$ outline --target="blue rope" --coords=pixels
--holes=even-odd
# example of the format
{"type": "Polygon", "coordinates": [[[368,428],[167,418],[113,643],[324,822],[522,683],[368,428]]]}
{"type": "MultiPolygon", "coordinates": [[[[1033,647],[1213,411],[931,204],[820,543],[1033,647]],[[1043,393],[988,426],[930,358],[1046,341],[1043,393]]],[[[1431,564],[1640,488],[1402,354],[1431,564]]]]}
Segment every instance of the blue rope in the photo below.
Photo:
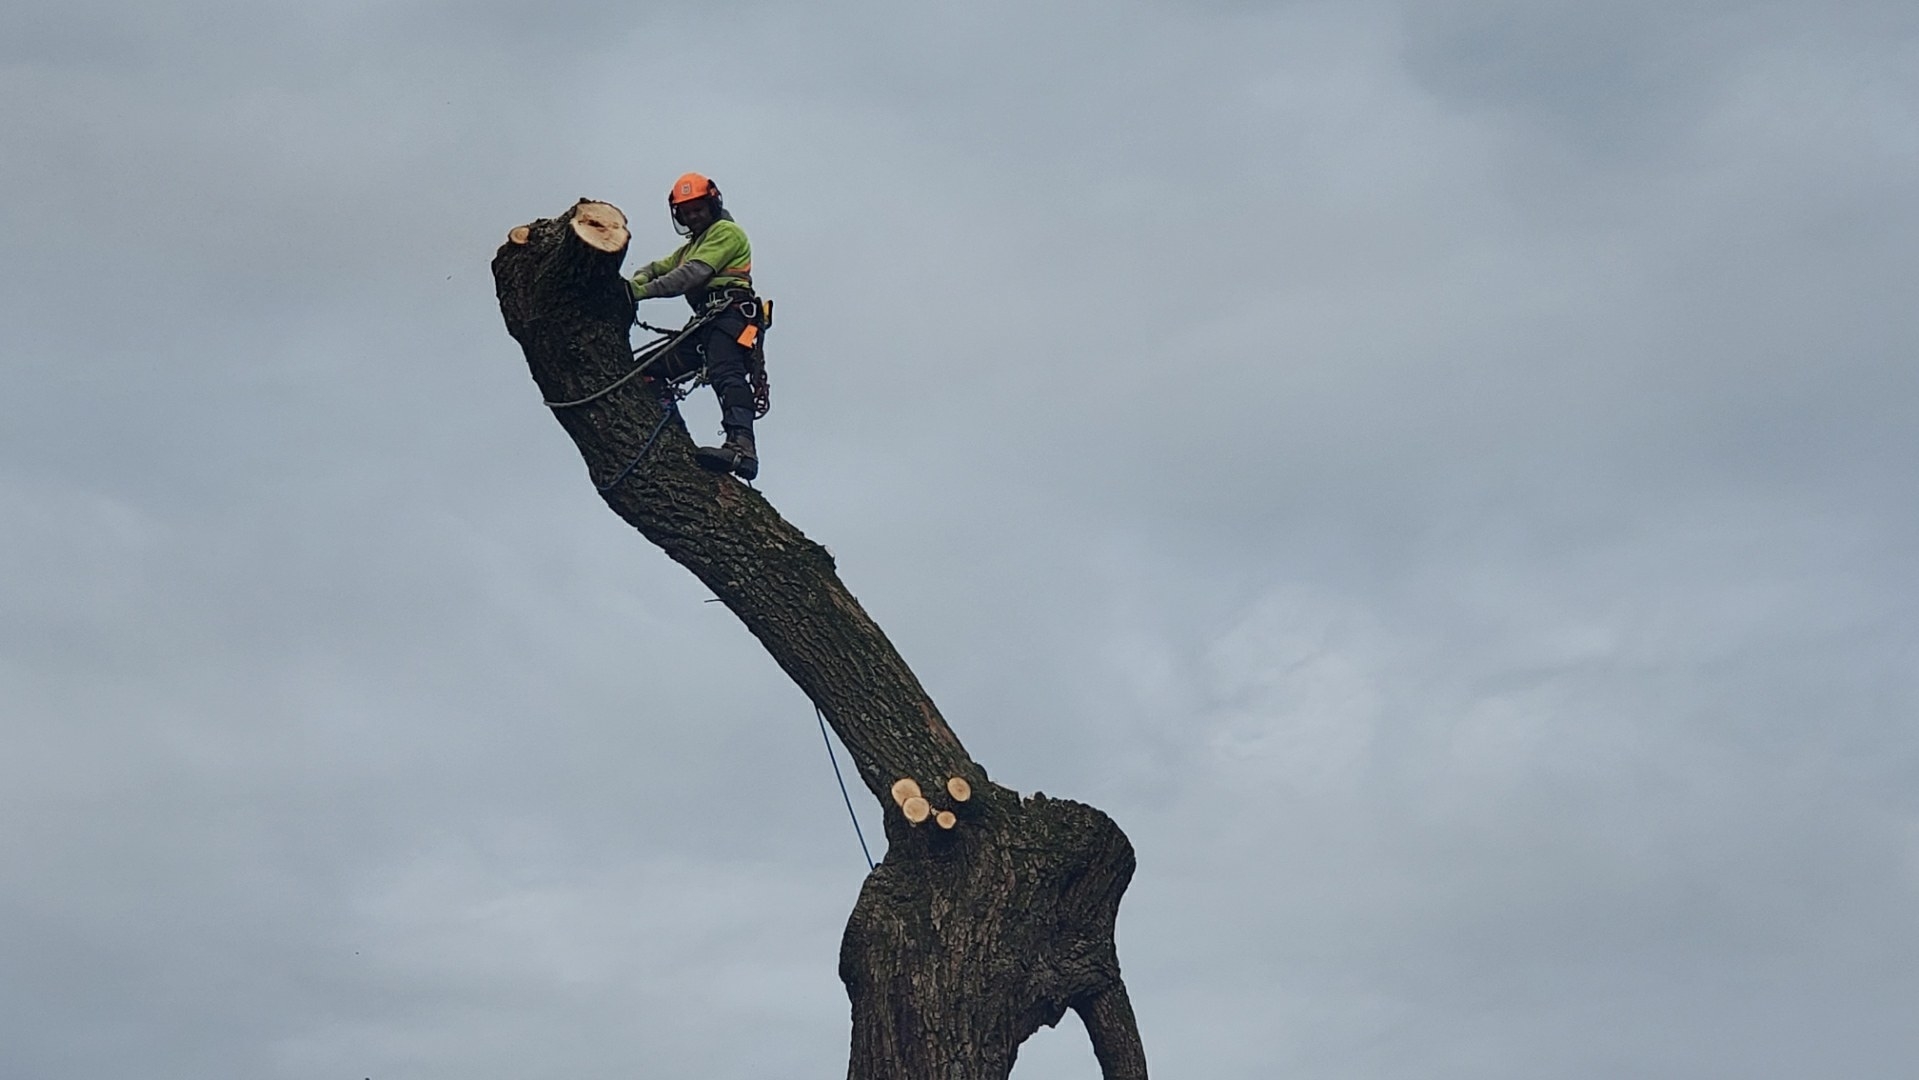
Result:
{"type": "Polygon", "coordinates": [[[863,853],[869,866],[869,872],[873,871],[876,867],[866,843],[855,812],[827,731],[823,710],[816,703],[816,710],[823,739],[826,745],[836,778],[838,782],[863,853]]]}
{"type": "MultiPolygon", "coordinates": [[[[646,456],[670,419],[677,414],[677,397],[671,397],[662,403],[662,415],[649,437],[639,452],[614,479],[605,485],[596,485],[598,492],[603,494],[609,492],[627,478],[646,456]]],[[[668,393],[673,394],[669,388],[668,393]]]]}

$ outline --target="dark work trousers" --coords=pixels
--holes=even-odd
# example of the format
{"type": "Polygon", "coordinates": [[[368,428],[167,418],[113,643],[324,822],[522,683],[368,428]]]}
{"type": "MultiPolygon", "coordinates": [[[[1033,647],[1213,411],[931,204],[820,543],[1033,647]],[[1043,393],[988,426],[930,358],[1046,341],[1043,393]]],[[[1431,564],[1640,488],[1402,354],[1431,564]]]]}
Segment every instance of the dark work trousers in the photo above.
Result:
{"type": "Polygon", "coordinates": [[[748,379],[749,351],[736,341],[748,324],[744,318],[730,311],[704,326],[683,342],[666,358],[664,374],[671,379],[704,367],[720,406],[722,426],[728,432],[752,433],[755,410],[753,395],[748,379]]]}

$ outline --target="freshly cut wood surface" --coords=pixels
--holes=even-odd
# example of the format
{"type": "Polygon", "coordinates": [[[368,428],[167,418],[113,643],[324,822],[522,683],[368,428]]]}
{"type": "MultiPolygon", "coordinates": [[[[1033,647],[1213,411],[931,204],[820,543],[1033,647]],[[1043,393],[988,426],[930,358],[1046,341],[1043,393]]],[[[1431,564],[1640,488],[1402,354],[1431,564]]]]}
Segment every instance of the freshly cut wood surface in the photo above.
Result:
{"type": "Polygon", "coordinates": [[[530,226],[522,225],[509,230],[508,241],[516,245],[523,245],[527,243],[531,232],[530,226]]]}
{"type": "Polygon", "coordinates": [[[570,224],[574,232],[583,242],[599,251],[610,253],[624,251],[630,239],[623,212],[610,204],[583,200],[577,206],[570,224]]]}
{"type": "Polygon", "coordinates": [[[907,799],[900,805],[906,819],[916,825],[926,821],[931,813],[931,807],[927,800],[921,797],[915,796],[907,799]]]}
{"type": "Polygon", "coordinates": [[[962,777],[954,776],[949,779],[946,785],[949,795],[957,802],[965,802],[971,799],[972,791],[970,783],[962,777]]]}
{"type": "Polygon", "coordinates": [[[896,780],[891,788],[891,794],[896,804],[903,805],[907,800],[922,797],[922,791],[916,781],[910,777],[896,780]]]}
{"type": "Polygon", "coordinates": [[[956,826],[958,818],[952,811],[941,810],[935,817],[936,822],[941,829],[946,830],[951,830],[956,826]]]}

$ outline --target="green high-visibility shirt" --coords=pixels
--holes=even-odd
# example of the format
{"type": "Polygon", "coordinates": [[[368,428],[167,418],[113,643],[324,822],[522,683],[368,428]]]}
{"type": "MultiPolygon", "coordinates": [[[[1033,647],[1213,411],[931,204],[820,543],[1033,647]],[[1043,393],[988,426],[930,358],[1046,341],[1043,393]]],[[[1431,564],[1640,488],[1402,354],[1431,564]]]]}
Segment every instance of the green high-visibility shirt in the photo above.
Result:
{"type": "Polygon", "coordinates": [[[751,247],[744,230],[729,217],[721,217],[702,233],[667,256],[643,266],[630,279],[636,287],[694,260],[713,268],[714,276],[703,285],[708,289],[731,287],[751,288],[751,247]]]}

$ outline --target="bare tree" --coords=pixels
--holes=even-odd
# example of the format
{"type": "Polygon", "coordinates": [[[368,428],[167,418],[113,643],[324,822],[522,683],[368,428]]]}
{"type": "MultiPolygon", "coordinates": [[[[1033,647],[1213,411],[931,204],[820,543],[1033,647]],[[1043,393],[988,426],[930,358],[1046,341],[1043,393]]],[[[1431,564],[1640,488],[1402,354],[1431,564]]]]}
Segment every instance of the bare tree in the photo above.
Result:
{"type": "Polygon", "coordinates": [[[1106,1080],[1145,1080],[1147,1066],[1113,943],[1117,909],[1136,865],[1130,842],[1107,815],[1080,802],[1019,794],[994,783],[969,755],[893,645],[838,578],[831,554],[782,518],[757,491],[731,477],[695,464],[692,440],[644,379],[621,381],[635,366],[629,340],[632,306],[619,269],[628,241],[625,217],[609,204],[582,200],[563,214],[513,229],[492,263],[502,315],[547,402],[593,401],[554,411],[612,510],[699,579],[737,616],[777,663],[825,714],[884,813],[889,851],[862,887],[843,937],[838,971],[850,997],[853,1027],[848,1080],[1004,1080],[1024,1039],[1075,1009],[1083,1020],[1106,1080]]]}

